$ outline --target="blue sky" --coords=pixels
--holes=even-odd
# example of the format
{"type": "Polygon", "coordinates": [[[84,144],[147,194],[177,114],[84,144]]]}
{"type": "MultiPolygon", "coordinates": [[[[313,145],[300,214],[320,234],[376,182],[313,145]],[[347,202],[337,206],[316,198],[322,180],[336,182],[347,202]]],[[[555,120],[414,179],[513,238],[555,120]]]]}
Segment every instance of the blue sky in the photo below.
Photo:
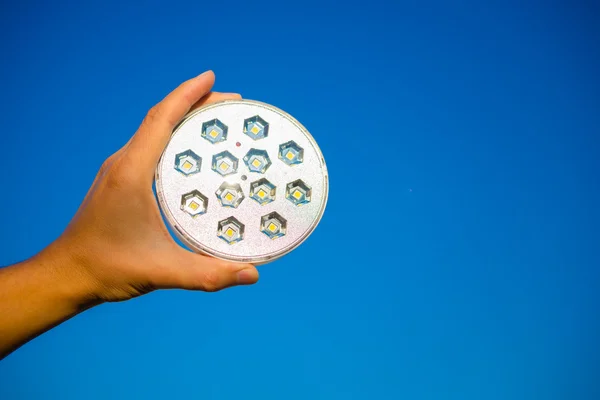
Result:
{"type": "Polygon", "coordinates": [[[217,72],[216,90],[240,92],[244,97],[271,103],[291,113],[313,133],[325,155],[331,178],[330,200],[324,219],[310,239],[290,255],[262,268],[259,284],[212,294],[172,291],[156,293],[125,303],[103,305],[80,315],[30,343],[0,363],[0,399],[196,398],[201,399],[599,399],[600,337],[599,205],[600,63],[599,7],[591,1],[371,1],[367,3],[306,0],[301,3],[275,1],[183,2],[59,2],[24,1],[0,6],[2,138],[1,265],[13,263],[35,254],[59,235],[77,209],[103,160],[129,139],[147,110],[180,82],[209,68],[217,72]],[[35,205],[26,195],[36,194],[35,205]]]}

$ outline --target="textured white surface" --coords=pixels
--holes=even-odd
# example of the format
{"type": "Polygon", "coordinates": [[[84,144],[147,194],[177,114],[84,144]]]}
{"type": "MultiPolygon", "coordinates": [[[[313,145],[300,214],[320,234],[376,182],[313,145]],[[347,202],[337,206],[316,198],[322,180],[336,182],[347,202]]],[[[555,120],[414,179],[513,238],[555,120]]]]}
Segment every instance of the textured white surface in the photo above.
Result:
{"type": "Polygon", "coordinates": [[[282,111],[267,104],[246,100],[216,103],[202,108],[189,115],[175,130],[157,168],[156,187],[160,206],[167,219],[182,240],[194,250],[227,260],[261,263],[273,260],[294,249],[314,230],[322,215],[327,201],[328,187],[327,169],[320,150],[312,137],[300,123],[282,111]],[[243,240],[231,245],[216,236],[218,222],[233,215],[246,226],[243,240]],[[237,209],[222,207],[214,193],[224,181],[240,184],[245,197],[237,209]],[[285,236],[273,240],[259,230],[261,217],[275,210],[287,220],[287,232],[285,236]],[[206,213],[194,218],[180,210],[181,196],[195,189],[208,197],[208,209],[206,213]],[[187,177],[174,169],[175,155],[189,149],[203,158],[201,172],[187,177]],[[264,177],[276,186],[276,200],[266,205],[262,206],[249,197],[250,183],[264,177]],[[300,178],[312,189],[311,203],[300,206],[296,206],[284,197],[286,184],[300,178]],[[227,150],[239,159],[238,173],[223,177],[211,169],[213,155],[227,150]],[[242,159],[251,148],[266,150],[272,163],[265,174],[250,172],[242,159]],[[217,118],[228,127],[227,141],[213,144],[201,137],[202,123],[217,118]],[[278,158],[279,145],[292,140],[304,149],[304,162],[290,167],[278,158]],[[244,120],[258,114],[269,123],[268,137],[256,141],[243,133],[244,120]],[[241,179],[242,175],[248,176],[245,181],[241,179]],[[236,142],[242,143],[240,147],[236,147],[236,142]]]}

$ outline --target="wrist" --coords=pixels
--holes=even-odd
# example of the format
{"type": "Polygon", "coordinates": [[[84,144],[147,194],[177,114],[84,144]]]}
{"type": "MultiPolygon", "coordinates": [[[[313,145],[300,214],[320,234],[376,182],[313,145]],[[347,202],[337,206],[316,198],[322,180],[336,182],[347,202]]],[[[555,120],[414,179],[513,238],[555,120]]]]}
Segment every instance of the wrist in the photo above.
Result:
{"type": "Polygon", "coordinates": [[[43,270],[43,274],[47,276],[48,282],[53,286],[53,290],[57,299],[63,302],[65,306],[70,307],[77,311],[89,308],[102,302],[101,289],[97,281],[83,260],[78,257],[69,247],[55,242],[35,257],[36,264],[40,266],[43,270]]]}

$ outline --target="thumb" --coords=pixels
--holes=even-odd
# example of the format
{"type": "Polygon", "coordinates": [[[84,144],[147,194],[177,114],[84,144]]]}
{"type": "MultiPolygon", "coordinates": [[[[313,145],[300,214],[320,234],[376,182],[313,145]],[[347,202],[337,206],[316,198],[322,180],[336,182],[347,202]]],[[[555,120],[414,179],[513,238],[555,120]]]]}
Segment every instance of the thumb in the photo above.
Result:
{"type": "Polygon", "coordinates": [[[170,257],[171,263],[163,270],[155,283],[156,288],[177,288],[189,290],[197,290],[209,292],[215,292],[233,286],[254,284],[258,281],[259,275],[257,269],[251,264],[231,262],[210,257],[196,254],[183,249],[179,248],[175,257],[170,257]]]}

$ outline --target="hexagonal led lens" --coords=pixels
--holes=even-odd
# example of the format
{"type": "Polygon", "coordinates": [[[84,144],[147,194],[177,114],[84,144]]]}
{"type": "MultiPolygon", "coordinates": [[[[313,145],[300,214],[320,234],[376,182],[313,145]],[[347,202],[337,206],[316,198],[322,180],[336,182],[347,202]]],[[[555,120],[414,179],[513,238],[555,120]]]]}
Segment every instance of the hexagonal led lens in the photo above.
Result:
{"type": "Polygon", "coordinates": [[[243,159],[249,170],[249,171],[264,174],[271,164],[267,151],[252,148],[248,152],[243,159]]]}
{"type": "Polygon", "coordinates": [[[244,133],[250,137],[255,140],[256,140],[268,137],[269,124],[259,116],[257,115],[250,118],[244,120],[244,133]]]}
{"type": "Polygon", "coordinates": [[[202,124],[201,136],[210,142],[214,144],[215,143],[221,142],[226,140],[227,136],[228,127],[219,120],[217,119],[213,119],[202,124]]]}
{"type": "Polygon", "coordinates": [[[234,217],[230,217],[224,220],[218,222],[217,236],[226,242],[231,245],[243,240],[245,226],[234,217]]]}
{"type": "Polygon", "coordinates": [[[208,203],[207,197],[202,194],[197,190],[194,190],[190,192],[183,195],[181,199],[181,204],[180,206],[181,210],[187,213],[193,217],[196,217],[205,213],[207,209],[208,203]]]}
{"type": "Polygon", "coordinates": [[[213,156],[212,161],[212,170],[218,173],[223,176],[226,176],[237,172],[238,164],[238,159],[229,152],[228,151],[224,151],[213,156]]]}
{"type": "Polygon", "coordinates": [[[276,211],[261,217],[261,221],[260,230],[270,238],[275,239],[285,235],[287,226],[287,221],[280,215],[276,211]]]}
{"type": "Polygon", "coordinates": [[[311,200],[311,188],[300,179],[287,184],[286,189],[286,198],[294,204],[298,206],[309,203],[311,200]]]}
{"type": "Polygon", "coordinates": [[[250,198],[256,201],[260,204],[265,205],[275,200],[276,192],[276,187],[266,179],[263,178],[251,183],[250,188],[250,198]]]}
{"type": "Polygon", "coordinates": [[[183,174],[187,176],[200,172],[201,168],[201,157],[199,156],[191,150],[186,150],[185,152],[179,153],[175,156],[175,169],[183,174]]]}
{"type": "Polygon", "coordinates": [[[240,185],[238,184],[232,184],[224,182],[215,193],[220,202],[223,207],[237,208],[244,199],[244,195],[240,185]]]}
{"type": "Polygon", "coordinates": [[[304,151],[302,147],[298,146],[293,140],[288,142],[284,143],[279,146],[279,153],[278,157],[284,162],[289,165],[294,165],[299,164],[303,162],[304,151]]]}

